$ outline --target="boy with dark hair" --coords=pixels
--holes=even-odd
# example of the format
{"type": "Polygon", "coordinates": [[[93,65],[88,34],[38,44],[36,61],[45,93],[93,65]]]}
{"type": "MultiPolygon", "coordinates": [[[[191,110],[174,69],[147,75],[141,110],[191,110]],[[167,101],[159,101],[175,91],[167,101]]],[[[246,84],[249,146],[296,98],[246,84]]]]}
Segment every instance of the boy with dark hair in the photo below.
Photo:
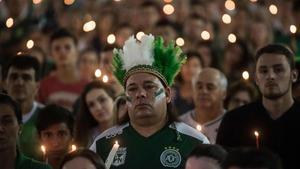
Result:
{"type": "Polygon", "coordinates": [[[21,130],[22,118],[22,114],[20,110],[19,106],[12,98],[5,94],[0,94],[0,108],[1,106],[0,113],[0,163],[2,169],[10,169],[14,168],[19,169],[27,168],[34,169],[50,169],[50,166],[41,163],[25,156],[19,150],[17,144],[18,136],[21,130]]]}
{"type": "Polygon", "coordinates": [[[35,99],[39,86],[39,75],[40,69],[38,60],[29,55],[14,56],[7,66],[3,73],[3,79],[8,95],[10,96],[20,104],[22,115],[22,121],[23,125],[22,127],[22,131],[19,137],[20,149],[26,156],[39,160],[40,154],[40,150],[38,146],[38,138],[35,126],[36,118],[38,113],[43,106],[39,103],[35,101],[35,99]]]}
{"type": "Polygon", "coordinates": [[[78,54],[76,37],[69,32],[68,30],[64,29],[60,29],[54,32],[50,38],[50,51],[56,66],[56,71],[45,77],[41,82],[39,93],[39,101],[46,104],[53,103],[64,107],[72,111],[72,106],[84,87],[88,83],[88,79],[81,79],[77,66],[78,54]]]}
{"type": "Polygon", "coordinates": [[[73,127],[74,121],[71,112],[64,108],[53,104],[51,104],[42,109],[39,114],[37,120],[36,126],[40,139],[41,145],[45,146],[46,151],[45,156],[49,163],[54,169],[58,169],[61,161],[66,153],[67,154],[70,150],[73,134],[73,127]]]}

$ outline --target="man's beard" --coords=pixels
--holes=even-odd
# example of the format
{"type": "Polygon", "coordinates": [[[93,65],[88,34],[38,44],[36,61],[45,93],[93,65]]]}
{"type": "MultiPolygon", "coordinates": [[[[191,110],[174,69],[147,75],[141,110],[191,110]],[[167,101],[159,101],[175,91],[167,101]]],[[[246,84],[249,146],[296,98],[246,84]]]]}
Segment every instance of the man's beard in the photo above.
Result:
{"type": "Polygon", "coordinates": [[[278,93],[264,94],[263,93],[263,97],[264,97],[270,100],[276,100],[287,94],[289,92],[291,84],[291,80],[290,79],[288,86],[285,91],[278,93]]]}

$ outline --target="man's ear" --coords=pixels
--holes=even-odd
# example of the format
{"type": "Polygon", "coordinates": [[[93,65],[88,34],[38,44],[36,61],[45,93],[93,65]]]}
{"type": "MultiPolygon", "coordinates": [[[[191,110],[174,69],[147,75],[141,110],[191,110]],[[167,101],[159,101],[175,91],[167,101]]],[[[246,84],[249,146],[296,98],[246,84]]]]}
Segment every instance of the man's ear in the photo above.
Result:
{"type": "Polygon", "coordinates": [[[294,84],[297,80],[298,76],[298,72],[295,68],[293,71],[292,69],[291,75],[292,81],[294,84]]]}
{"type": "Polygon", "coordinates": [[[171,101],[172,96],[171,92],[171,88],[169,87],[165,87],[165,91],[167,103],[170,103],[171,101]]]}

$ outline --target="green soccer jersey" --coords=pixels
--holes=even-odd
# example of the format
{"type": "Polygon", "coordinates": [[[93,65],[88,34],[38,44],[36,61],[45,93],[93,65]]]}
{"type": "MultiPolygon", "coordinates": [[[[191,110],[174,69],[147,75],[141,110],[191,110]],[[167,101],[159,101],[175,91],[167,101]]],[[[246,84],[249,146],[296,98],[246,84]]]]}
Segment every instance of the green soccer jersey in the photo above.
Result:
{"type": "Polygon", "coordinates": [[[48,165],[35,160],[27,157],[22,154],[23,153],[18,152],[17,157],[15,163],[15,169],[50,169],[52,168],[48,165]]]}
{"type": "Polygon", "coordinates": [[[38,160],[42,160],[40,158],[42,155],[42,153],[40,149],[39,141],[36,127],[35,126],[37,116],[42,107],[41,105],[35,102],[34,105],[32,112],[33,111],[34,111],[32,115],[23,125],[21,134],[19,138],[19,143],[21,152],[28,157],[38,160]]]}
{"type": "Polygon", "coordinates": [[[128,123],[124,125],[111,128],[97,137],[91,147],[91,149],[101,156],[105,160],[110,152],[115,142],[118,141],[119,147],[113,159],[111,169],[161,169],[172,168],[179,169],[184,167],[187,155],[191,152],[196,145],[203,143],[209,143],[206,137],[198,131],[191,127],[181,122],[175,122],[170,125],[168,125],[149,137],[144,137],[141,135],[128,123]]]}

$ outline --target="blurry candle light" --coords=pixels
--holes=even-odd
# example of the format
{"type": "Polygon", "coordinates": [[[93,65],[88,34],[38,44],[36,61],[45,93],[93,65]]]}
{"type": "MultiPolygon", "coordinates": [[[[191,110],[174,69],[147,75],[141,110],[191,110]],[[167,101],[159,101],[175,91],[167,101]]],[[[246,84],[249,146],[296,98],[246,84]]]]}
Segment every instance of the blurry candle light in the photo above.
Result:
{"type": "Polygon", "coordinates": [[[235,8],[235,2],[232,0],[226,0],[225,3],[225,8],[228,10],[234,10],[235,8]]]}
{"type": "Polygon", "coordinates": [[[174,0],[164,0],[165,3],[170,3],[174,0]]]}
{"type": "Polygon", "coordinates": [[[290,32],[294,34],[297,32],[297,27],[294,25],[290,25],[290,32]]]}
{"type": "Polygon", "coordinates": [[[7,28],[11,28],[13,26],[14,22],[13,18],[9,17],[11,18],[9,18],[6,20],[6,24],[7,28]]]}
{"type": "Polygon", "coordinates": [[[174,13],[175,9],[173,6],[174,5],[168,4],[166,4],[165,6],[164,4],[163,11],[166,15],[170,15],[174,13]]]}
{"type": "Polygon", "coordinates": [[[183,44],[185,43],[183,38],[180,37],[176,39],[176,45],[181,46],[185,45],[183,44]]]}
{"type": "Polygon", "coordinates": [[[104,75],[102,79],[103,82],[106,83],[107,83],[109,79],[107,75],[104,75]]]}
{"type": "Polygon", "coordinates": [[[17,55],[21,55],[22,53],[20,50],[17,54],[17,55]]]}
{"type": "Polygon", "coordinates": [[[253,3],[257,2],[257,0],[250,0],[250,2],[254,2],[253,3]]]}
{"type": "Polygon", "coordinates": [[[256,146],[258,150],[259,148],[259,132],[258,131],[254,131],[254,134],[256,138],[256,146]]]}
{"type": "Polygon", "coordinates": [[[205,40],[209,40],[210,38],[210,33],[209,32],[205,30],[206,31],[202,31],[201,36],[201,38],[205,40]]]}
{"type": "Polygon", "coordinates": [[[109,34],[107,38],[107,43],[112,44],[114,44],[116,40],[116,38],[114,34],[109,34]]]}
{"type": "Polygon", "coordinates": [[[235,43],[237,38],[236,39],[236,35],[232,33],[228,35],[228,41],[231,43],[235,43]]]}
{"type": "Polygon", "coordinates": [[[48,162],[48,159],[46,155],[46,147],[44,145],[40,145],[42,146],[40,147],[43,154],[43,159],[47,165],[48,162]]]}
{"type": "Polygon", "coordinates": [[[139,32],[136,34],[136,38],[139,40],[141,40],[141,38],[146,34],[143,32],[139,32]]]}
{"type": "Polygon", "coordinates": [[[231,22],[231,16],[227,14],[224,14],[222,17],[222,19],[223,23],[228,24],[232,23],[231,22]]]}
{"type": "Polygon", "coordinates": [[[77,149],[76,145],[73,144],[71,147],[71,152],[78,150],[77,149]]]}
{"type": "Polygon", "coordinates": [[[99,76],[100,78],[102,73],[100,69],[96,69],[95,73],[95,77],[99,78],[99,76]]]}
{"type": "Polygon", "coordinates": [[[34,41],[30,39],[30,40],[27,41],[26,46],[29,50],[30,49],[34,47],[34,41]]]}
{"type": "Polygon", "coordinates": [[[269,10],[271,14],[276,15],[278,13],[278,9],[276,5],[272,4],[269,6],[269,10]]]}
{"type": "Polygon", "coordinates": [[[32,0],[33,2],[33,4],[38,4],[42,2],[42,0],[32,0]]]}
{"type": "Polygon", "coordinates": [[[242,75],[243,79],[248,80],[249,79],[249,75],[248,71],[243,71],[242,75]]]}
{"type": "Polygon", "coordinates": [[[76,1],[74,0],[64,0],[64,3],[67,5],[71,5],[76,1]]]}
{"type": "Polygon", "coordinates": [[[198,124],[196,127],[196,128],[198,131],[202,131],[202,126],[198,124]]]}
{"type": "Polygon", "coordinates": [[[96,26],[96,22],[92,20],[93,21],[86,22],[83,26],[83,30],[84,32],[88,32],[94,30],[96,26]]]}

